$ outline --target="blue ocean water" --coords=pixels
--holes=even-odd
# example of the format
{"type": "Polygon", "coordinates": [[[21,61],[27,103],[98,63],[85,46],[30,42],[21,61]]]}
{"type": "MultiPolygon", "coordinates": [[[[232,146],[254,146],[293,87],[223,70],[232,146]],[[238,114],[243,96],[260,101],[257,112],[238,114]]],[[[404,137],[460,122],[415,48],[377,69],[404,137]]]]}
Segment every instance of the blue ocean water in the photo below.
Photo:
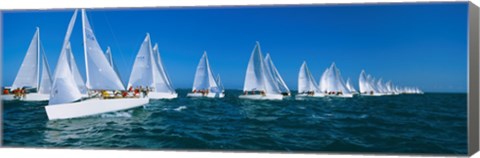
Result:
{"type": "Polygon", "coordinates": [[[186,150],[210,150],[249,151],[262,152],[266,151],[295,152],[330,152],[434,154],[446,154],[463,155],[467,154],[467,94],[434,93],[373,97],[335,98],[321,98],[295,101],[294,97],[281,101],[258,101],[237,99],[241,91],[227,89],[225,99],[194,99],[185,97],[188,90],[178,90],[179,98],[171,100],[162,100],[152,101],[144,107],[130,110],[74,119],[48,121],[44,108],[46,103],[3,102],[3,145],[11,147],[33,147],[123,149],[186,150]]]}

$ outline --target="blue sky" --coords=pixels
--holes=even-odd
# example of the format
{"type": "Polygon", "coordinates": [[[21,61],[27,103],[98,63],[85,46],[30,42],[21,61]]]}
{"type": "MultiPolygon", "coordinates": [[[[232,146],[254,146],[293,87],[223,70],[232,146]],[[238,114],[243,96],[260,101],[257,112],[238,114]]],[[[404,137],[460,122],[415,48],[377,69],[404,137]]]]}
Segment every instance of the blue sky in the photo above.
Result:
{"type": "MultiPolygon", "coordinates": [[[[321,74],[332,62],[336,63],[345,80],[350,77],[358,87],[359,72],[363,69],[377,78],[381,77],[385,80],[391,80],[398,85],[417,86],[425,91],[440,92],[467,92],[467,18],[468,2],[453,3],[381,4],[355,5],[256,6],[244,7],[160,8],[126,9],[103,9],[87,10],[87,14],[101,47],[105,49],[110,46],[123,83],[127,83],[136,54],[147,31],[151,34],[152,41],[157,42],[165,66],[175,88],[191,88],[196,67],[203,51],[207,51],[211,67],[215,73],[220,73],[226,89],[242,89],[248,61],[256,40],[260,42],[264,55],[269,51],[276,66],[290,89],[296,89],[299,68],[305,59],[314,77],[318,80],[321,74]]],[[[52,73],[58,58],[68,22],[73,14],[73,10],[42,10],[40,11],[4,11],[3,46],[3,85],[11,85],[20,66],[36,27],[40,26],[42,44],[47,55],[52,73]]],[[[79,15],[71,40],[76,61],[83,76],[85,71],[82,40],[81,22],[79,15]]]]}

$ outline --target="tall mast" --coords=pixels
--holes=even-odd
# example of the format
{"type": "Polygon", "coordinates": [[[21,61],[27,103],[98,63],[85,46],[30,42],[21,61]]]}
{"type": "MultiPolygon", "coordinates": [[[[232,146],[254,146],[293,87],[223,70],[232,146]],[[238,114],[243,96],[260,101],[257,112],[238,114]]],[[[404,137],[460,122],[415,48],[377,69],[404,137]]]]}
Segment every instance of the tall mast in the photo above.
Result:
{"type": "Polygon", "coordinates": [[[89,70],[88,65],[87,52],[86,39],[86,35],[85,24],[86,16],[85,9],[82,9],[82,27],[83,37],[84,53],[85,58],[86,76],[86,84],[87,90],[90,86],[89,82],[89,70]]]}
{"type": "Polygon", "coordinates": [[[39,27],[36,27],[37,35],[38,33],[37,38],[37,80],[36,78],[37,84],[37,92],[40,87],[40,32],[39,27]]]}

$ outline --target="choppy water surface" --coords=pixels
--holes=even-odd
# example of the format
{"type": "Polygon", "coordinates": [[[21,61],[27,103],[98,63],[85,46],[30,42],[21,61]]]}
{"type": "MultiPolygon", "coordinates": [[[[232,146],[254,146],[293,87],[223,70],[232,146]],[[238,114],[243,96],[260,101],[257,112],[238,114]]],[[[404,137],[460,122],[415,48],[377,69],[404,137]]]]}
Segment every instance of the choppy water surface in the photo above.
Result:
{"type": "Polygon", "coordinates": [[[241,92],[230,90],[223,99],[194,99],[185,97],[187,90],[179,90],[179,98],[171,100],[150,101],[146,107],[76,119],[48,121],[44,108],[46,103],[3,102],[3,146],[22,147],[48,147],[133,149],[218,150],[308,152],[370,152],[395,153],[463,154],[467,154],[467,94],[451,94],[429,93],[421,95],[407,95],[372,97],[336,98],[323,98],[304,100],[295,100],[294,97],[281,101],[255,101],[237,99],[241,92]]]}

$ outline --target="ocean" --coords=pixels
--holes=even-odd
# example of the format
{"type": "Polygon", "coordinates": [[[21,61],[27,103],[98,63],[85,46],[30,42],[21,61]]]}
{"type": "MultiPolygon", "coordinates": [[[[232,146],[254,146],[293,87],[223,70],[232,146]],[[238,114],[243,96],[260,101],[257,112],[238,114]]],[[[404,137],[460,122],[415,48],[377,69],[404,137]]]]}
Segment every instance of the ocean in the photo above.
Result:
{"type": "Polygon", "coordinates": [[[237,99],[242,92],[238,90],[227,90],[224,99],[189,98],[185,97],[189,90],[177,90],[179,98],[171,100],[153,100],[146,106],[129,110],[75,119],[48,121],[44,108],[47,102],[29,103],[15,101],[11,102],[3,101],[3,145],[10,147],[108,149],[184,150],[213,151],[288,152],[341,153],[422,154],[440,154],[467,155],[467,93],[441,93],[407,94],[393,96],[341,98],[319,98],[296,101],[294,97],[280,101],[258,101],[237,99]]]}

